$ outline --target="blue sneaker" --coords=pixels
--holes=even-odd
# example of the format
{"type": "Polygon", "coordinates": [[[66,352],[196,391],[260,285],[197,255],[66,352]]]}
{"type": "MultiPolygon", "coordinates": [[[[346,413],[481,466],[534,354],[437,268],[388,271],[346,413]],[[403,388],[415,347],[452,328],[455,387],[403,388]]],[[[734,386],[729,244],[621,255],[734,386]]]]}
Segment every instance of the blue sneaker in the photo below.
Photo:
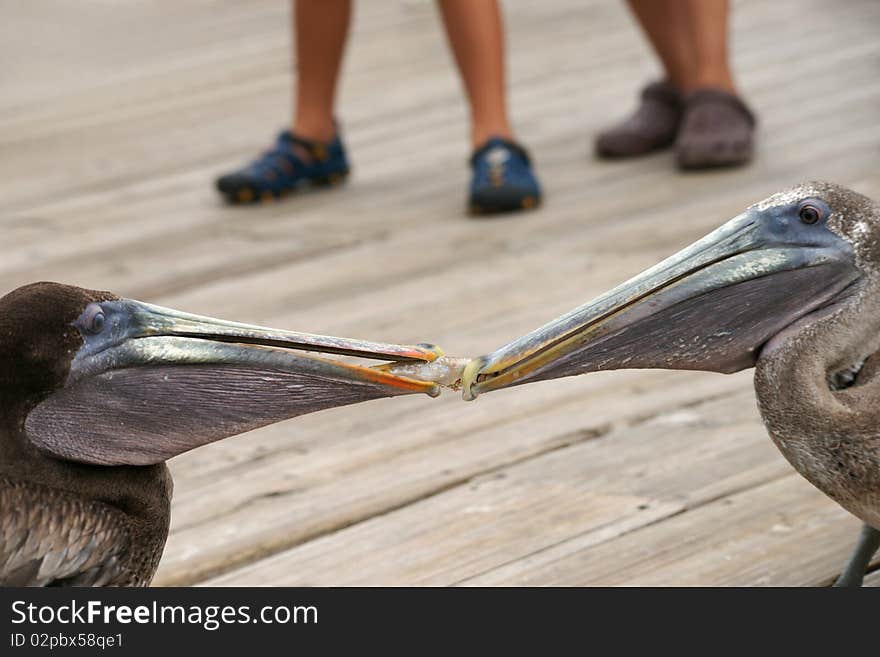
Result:
{"type": "Polygon", "coordinates": [[[540,186],[531,168],[530,159],[524,148],[513,142],[497,137],[492,137],[474,152],[471,158],[473,176],[470,187],[469,207],[473,214],[492,214],[533,208],[539,205],[541,200],[540,186]]]}
{"type": "Polygon", "coordinates": [[[275,200],[302,187],[334,185],[342,183],[349,173],[349,166],[343,144],[338,136],[330,143],[305,140],[285,130],[278,137],[274,146],[244,168],[220,177],[216,181],[216,188],[230,204],[243,204],[275,200]]]}

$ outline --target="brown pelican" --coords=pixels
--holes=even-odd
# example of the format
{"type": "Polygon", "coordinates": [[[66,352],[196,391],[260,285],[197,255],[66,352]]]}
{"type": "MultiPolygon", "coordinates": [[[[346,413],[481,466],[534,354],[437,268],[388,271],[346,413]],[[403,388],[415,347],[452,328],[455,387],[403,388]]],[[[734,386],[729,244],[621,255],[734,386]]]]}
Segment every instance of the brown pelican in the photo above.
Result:
{"type": "Polygon", "coordinates": [[[421,392],[435,397],[439,385],[393,373],[393,367],[375,368],[348,364],[303,352],[348,355],[402,364],[435,361],[441,352],[427,345],[409,347],[274,330],[191,315],[98,292],[51,283],[39,283],[17,289],[0,299],[0,585],[146,585],[151,581],[167,538],[172,484],[165,460],[204,444],[294,416],[372,399],[421,392]]]}
{"type": "Polygon", "coordinates": [[[694,369],[729,373],[755,366],[755,386],[761,415],[774,443],[799,474],[864,522],[861,540],[836,585],[858,585],[880,543],[880,277],[880,207],[866,197],[831,183],[808,183],[762,201],[687,248],[591,302],[469,364],[462,379],[465,398],[513,385],[607,369],[636,368],[694,369]]]}

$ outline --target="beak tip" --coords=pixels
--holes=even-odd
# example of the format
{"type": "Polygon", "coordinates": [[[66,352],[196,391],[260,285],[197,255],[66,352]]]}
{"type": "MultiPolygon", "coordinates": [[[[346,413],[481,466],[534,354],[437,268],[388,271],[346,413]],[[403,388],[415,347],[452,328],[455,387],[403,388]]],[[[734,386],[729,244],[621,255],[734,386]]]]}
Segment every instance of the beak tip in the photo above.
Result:
{"type": "Polygon", "coordinates": [[[462,398],[466,401],[472,401],[476,399],[479,394],[477,379],[489,360],[488,356],[481,356],[470,361],[466,366],[461,376],[462,398]]]}
{"type": "Polygon", "coordinates": [[[431,362],[445,356],[445,351],[440,346],[429,343],[418,343],[416,346],[428,353],[422,354],[426,359],[431,362]]]}

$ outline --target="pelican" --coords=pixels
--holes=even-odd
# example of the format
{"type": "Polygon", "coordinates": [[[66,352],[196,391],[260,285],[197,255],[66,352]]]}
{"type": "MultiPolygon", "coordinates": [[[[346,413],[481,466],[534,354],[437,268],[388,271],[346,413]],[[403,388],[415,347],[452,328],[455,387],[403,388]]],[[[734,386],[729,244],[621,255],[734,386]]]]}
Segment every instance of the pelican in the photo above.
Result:
{"type": "Polygon", "coordinates": [[[442,353],[430,345],[408,346],[383,344],[270,329],[197,316],[89,290],[53,283],[37,283],[15,290],[0,299],[0,585],[146,586],[153,579],[168,534],[172,480],[164,461],[190,449],[284,419],[324,409],[384,397],[416,393],[437,396],[439,384],[393,373],[393,367],[435,362],[442,353]],[[331,353],[385,361],[384,366],[368,367],[332,360],[331,353]]]}
{"type": "Polygon", "coordinates": [[[704,238],[589,303],[467,365],[461,381],[465,399],[513,385],[603,370],[630,368],[686,369],[730,373],[752,367],[759,409],[768,433],[785,458],[804,478],[864,523],[856,549],[834,585],[858,587],[880,542],[880,268],[880,206],[864,196],[834,184],[818,182],[801,185],[757,203],[704,238]]]}

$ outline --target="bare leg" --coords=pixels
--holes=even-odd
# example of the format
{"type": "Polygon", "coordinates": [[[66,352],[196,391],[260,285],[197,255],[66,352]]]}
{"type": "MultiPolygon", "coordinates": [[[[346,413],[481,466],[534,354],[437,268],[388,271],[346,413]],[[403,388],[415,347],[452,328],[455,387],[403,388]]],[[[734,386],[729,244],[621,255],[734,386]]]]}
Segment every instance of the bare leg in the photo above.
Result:
{"type": "Polygon", "coordinates": [[[295,50],[297,73],[295,110],[292,128],[294,133],[305,139],[328,142],[335,137],[334,112],[335,94],[351,16],[351,0],[294,0],[294,13],[295,50]]]}
{"type": "Polygon", "coordinates": [[[736,93],[729,62],[728,51],[728,30],[729,0],[628,0],[630,6],[643,28],[664,68],[668,81],[685,93],[701,87],[710,87],[736,93]]]}
{"type": "Polygon", "coordinates": [[[640,100],[635,112],[600,133],[595,141],[595,150],[599,156],[609,158],[623,158],[640,156],[672,146],[677,136],[684,109],[683,94],[692,87],[696,71],[689,13],[682,0],[627,0],[630,8],[644,31],[664,69],[664,81],[651,83],[641,91],[640,100]]]}
{"type": "MultiPolygon", "coordinates": [[[[662,64],[668,82],[681,91],[687,91],[695,84],[696,70],[693,34],[691,23],[692,13],[687,5],[691,0],[627,0],[630,8],[640,24],[662,64]]],[[[701,0],[711,5],[715,0],[701,0]]]]}
{"type": "Polygon", "coordinates": [[[695,68],[684,89],[688,91],[703,87],[718,88],[735,95],[736,91],[729,63],[728,48],[728,30],[729,0],[679,0],[683,10],[689,15],[688,22],[690,26],[695,68]]]}
{"type": "Polygon", "coordinates": [[[729,7],[729,0],[681,0],[681,8],[689,14],[695,66],[692,80],[686,89],[687,95],[686,111],[680,127],[676,145],[677,164],[684,169],[704,169],[714,167],[737,166],[747,163],[751,159],[754,145],[755,117],[749,108],[737,94],[729,64],[727,39],[729,7]]]}
{"type": "Polygon", "coordinates": [[[873,556],[880,547],[880,531],[864,524],[857,545],[844,570],[835,583],[834,587],[860,587],[867,569],[873,556]]]}
{"type": "Polygon", "coordinates": [[[497,0],[439,0],[438,4],[443,18],[447,35],[469,99],[472,122],[472,145],[476,147],[482,144],[492,135],[512,140],[512,132],[506,110],[505,87],[504,36],[502,19],[497,0]]]}
{"type": "Polygon", "coordinates": [[[640,107],[632,116],[600,134],[596,141],[596,152],[605,157],[628,157],[641,155],[675,143],[679,167],[691,169],[741,165],[751,158],[753,146],[754,117],[748,107],[737,96],[729,64],[727,39],[729,0],[628,0],[630,7],[642,26],[663,66],[667,84],[654,84],[643,90],[640,107]]]}
{"type": "Polygon", "coordinates": [[[334,185],[346,179],[350,167],[340,140],[335,139],[334,104],[336,87],[344,51],[351,12],[351,0],[292,0],[293,30],[295,34],[296,98],[290,130],[282,132],[271,147],[245,166],[216,178],[215,186],[228,203],[237,204],[273,201],[308,184],[317,185],[334,185]]]}

